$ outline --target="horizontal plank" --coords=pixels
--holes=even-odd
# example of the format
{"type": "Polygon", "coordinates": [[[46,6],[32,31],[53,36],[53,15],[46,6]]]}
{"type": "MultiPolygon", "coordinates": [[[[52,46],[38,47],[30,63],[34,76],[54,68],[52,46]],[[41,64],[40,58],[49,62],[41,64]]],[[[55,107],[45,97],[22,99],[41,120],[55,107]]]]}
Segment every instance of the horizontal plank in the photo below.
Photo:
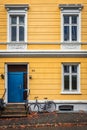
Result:
{"type": "Polygon", "coordinates": [[[31,6],[30,11],[30,12],[34,11],[35,12],[58,12],[59,11],[59,7],[58,9],[57,4],[53,5],[45,6],[43,4],[39,6],[38,5],[36,6],[31,6]]]}
{"type": "Polygon", "coordinates": [[[3,96],[5,90],[4,89],[0,89],[0,95],[3,96]]]}
{"type": "MultiPolygon", "coordinates": [[[[58,35],[48,34],[48,37],[47,34],[42,35],[44,34],[34,34],[36,35],[31,35],[28,37],[28,41],[29,40],[35,41],[34,40],[38,41],[43,40],[41,41],[45,40],[43,41],[51,40],[49,41],[53,40],[55,43],[55,40],[59,40],[60,37],[58,35]]],[[[5,38],[4,36],[3,38],[5,38]]]]}
{"type": "Polygon", "coordinates": [[[67,94],[69,95],[65,94],[67,95],[63,94],[65,95],[62,94],[62,96],[59,92],[58,94],[34,94],[30,95],[29,99],[32,100],[34,100],[34,97],[37,96],[39,97],[38,100],[42,100],[45,101],[43,100],[45,96],[46,98],[47,96],[48,100],[60,100],[58,101],[62,100],[60,101],[69,100],[69,101],[72,100],[70,101],[75,100],[80,100],[78,101],[83,100],[87,100],[87,95],[79,95],[77,94],[73,95],[69,94],[71,95],[67,94]]]}
{"type": "Polygon", "coordinates": [[[38,95],[39,94],[45,95],[45,94],[49,95],[47,94],[54,95],[59,93],[59,91],[57,90],[32,90],[30,91],[31,95],[33,94],[37,95],[36,94],[38,95]]]}
{"type": "Polygon", "coordinates": [[[30,50],[31,49],[32,49],[45,50],[43,49],[47,50],[51,50],[49,49],[53,50],[56,49],[54,50],[60,49],[61,44],[60,46],[60,44],[56,45],[41,45],[39,44],[35,45],[31,45],[29,44],[27,48],[30,50]]]}
{"type": "Polygon", "coordinates": [[[35,89],[40,90],[38,89],[45,90],[60,90],[61,88],[59,84],[54,84],[56,85],[52,84],[47,85],[45,84],[46,85],[42,84],[38,85],[39,84],[34,85],[30,84],[29,89],[32,90],[37,90],[35,89]]]}
{"type": "Polygon", "coordinates": [[[59,68],[54,69],[52,68],[48,68],[40,69],[42,68],[38,69],[40,68],[37,69],[34,68],[30,69],[30,75],[33,74],[56,74],[54,75],[62,73],[61,72],[61,70],[58,70],[61,68],[58,69],[59,68]]]}
{"type": "Polygon", "coordinates": [[[80,81],[82,85],[87,85],[87,78],[83,79],[85,78],[81,79],[81,81],[80,81]]]}
{"type": "Polygon", "coordinates": [[[33,22],[29,22],[29,26],[36,26],[41,25],[42,27],[42,25],[46,26],[44,25],[48,26],[52,25],[53,26],[58,26],[58,22],[53,21],[55,22],[52,21],[52,22],[47,21],[49,22],[45,21],[47,22],[38,22],[40,21],[37,22],[33,21],[35,22],[31,21],[33,22]]]}
{"type": "Polygon", "coordinates": [[[54,27],[50,28],[52,27],[49,28],[45,27],[41,28],[40,27],[36,28],[29,28],[29,33],[58,33],[61,32],[57,29],[59,28],[52,28],[54,27]]]}
{"type": "Polygon", "coordinates": [[[44,13],[43,12],[43,16],[42,13],[36,13],[32,12],[34,13],[30,13],[28,17],[30,19],[28,20],[33,19],[58,19],[60,22],[60,15],[57,13],[46,13],[48,12],[44,13]]]}
{"type": "MultiPolygon", "coordinates": [[[[38,61],[38,62],[35,63],[35,62],[34,63],[30,63],[30,67],[32,69],[32,68],[38,68],[39,70],[43,71],[43,69],[50,70],[51,72],[50,67],[51,69],[56,69],[57,68],[58,69],[58,67],[61,67],[61,64],[57,63],[55,61],[52,62],[50,61],[47,62],[47,59],[42,59],[41,62],[38,61]],[[43,61],[42,61],[43,60],[43,61]],[[44,61],[45,61],[45,62],[44,61]],[[42,63],[41,63],[42,62],[42,63]],[[42,69],[42,70],[41,70],[42,69]]],[[[55,72],[56,70],[54,70],[55,72]]],[[[48,59],[49,60],[49,59],[48,59]]]]}
{"type": "Polygon", "coordinates": [[[53,84],[61,84],[61,81],[57,79],[33,79],[28,82],[33,85],[34,84],[50,84],[48,85],[53,84]]]}
{"type": "Polygon", "coordinates": [[[60,74],[50,74],[52,73],[49,74],[45,73],[47,74],[40,73],[42,74],[35,74],[37,73],[31,75],[32,77],[32,79],[55,79],[60,80],[61,77],[60,74]]]}

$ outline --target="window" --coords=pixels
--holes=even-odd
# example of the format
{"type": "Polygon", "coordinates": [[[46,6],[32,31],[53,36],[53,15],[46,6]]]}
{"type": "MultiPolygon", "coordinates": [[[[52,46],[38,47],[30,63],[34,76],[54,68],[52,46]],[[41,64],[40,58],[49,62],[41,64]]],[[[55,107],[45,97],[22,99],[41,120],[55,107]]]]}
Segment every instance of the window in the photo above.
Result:
{"type": "Polygon", "coordinates": [[[11,39],[9,40],[18,42],[25,41],[25,16],[23,15],[10,15],[10,27],[9,25],[10,31],[10,37],[11,39]]]}
{"type": "Polygon", "coordinates": [[[59,8],[61,9],[61,41],[64,42],[70,42],[68,43],[73,42],[81,42],[81,36],[80,31],[81,33],[80,29],[81,31],[80,27],[81,29],[81,10],[83,7],[83,5],[81,4],[59,4],[59,8]]]}
{"type": "Polygon", "coordinates": [[[71,64],[73,65],[69,64],[64,64],[63,67],[63,92],[79,92],[79,65],[77,64],[71,64]]]}
{"type": "Polygon", "coordinates": [[[63,15],[63,37],[64,41],[71,41],[69,42],[74,41],[78,41],[78,34],[77,36],[79,27],[78,24],[79,26],[78,21],[78,15],[63,15]]]}
{"type": "Polygon", "coordinates": [[[17,42],[24,42],[22,43],[27,42],[27,12],[29,8],[29,5],[27,4],[6,4],[5,7],[8,13],[7,21],[8,19],[7,23],[8,21],[7,25],[8,23],[8,27],[7,30],[8,28],[7,33],[7,41],[13,43],[11,42],[15,42],[13,44],[17,42]]]}

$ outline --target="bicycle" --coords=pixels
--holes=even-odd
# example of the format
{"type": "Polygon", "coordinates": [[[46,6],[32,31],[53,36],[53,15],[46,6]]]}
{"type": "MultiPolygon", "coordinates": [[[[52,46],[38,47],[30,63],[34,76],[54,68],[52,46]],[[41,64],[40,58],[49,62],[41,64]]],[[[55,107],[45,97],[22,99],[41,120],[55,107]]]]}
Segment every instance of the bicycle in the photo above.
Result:
{"type": "Polygon", "coordinates": [[[35,103],[31,103],[28,108],[29,113],[36,112],[42,112],[40,111],[45,112],[52,112],[56,110],[56,106],[55,102],[51,101],[47,101],[47,98],[43,98],[45,99],[45,102],[41,104],[42,103],[38,102],[38,97],[35,97],[35,103]]]}

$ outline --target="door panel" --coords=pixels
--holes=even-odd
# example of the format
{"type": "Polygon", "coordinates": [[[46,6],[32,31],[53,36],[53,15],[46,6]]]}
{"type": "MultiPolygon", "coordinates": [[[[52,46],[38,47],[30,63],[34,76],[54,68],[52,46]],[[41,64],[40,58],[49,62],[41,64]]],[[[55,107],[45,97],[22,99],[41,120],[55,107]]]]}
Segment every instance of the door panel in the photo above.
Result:
{"type": "Polygon", "coordinates": [[[23,102],[23,72],[9,72],[8,75],[8,102],[23,102]]]}

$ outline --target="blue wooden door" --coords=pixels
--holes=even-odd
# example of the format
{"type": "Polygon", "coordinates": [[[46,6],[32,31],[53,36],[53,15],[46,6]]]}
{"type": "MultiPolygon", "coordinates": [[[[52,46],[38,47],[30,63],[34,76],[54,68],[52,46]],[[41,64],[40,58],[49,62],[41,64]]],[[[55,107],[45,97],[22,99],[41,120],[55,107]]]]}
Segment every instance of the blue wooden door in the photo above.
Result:
{"type": "Polygon", "coordinates": [[[23,102],[23,72],[9,72],[8,75],[8,102],[12,102],[16,103],[19,102],[23,102]]]}

